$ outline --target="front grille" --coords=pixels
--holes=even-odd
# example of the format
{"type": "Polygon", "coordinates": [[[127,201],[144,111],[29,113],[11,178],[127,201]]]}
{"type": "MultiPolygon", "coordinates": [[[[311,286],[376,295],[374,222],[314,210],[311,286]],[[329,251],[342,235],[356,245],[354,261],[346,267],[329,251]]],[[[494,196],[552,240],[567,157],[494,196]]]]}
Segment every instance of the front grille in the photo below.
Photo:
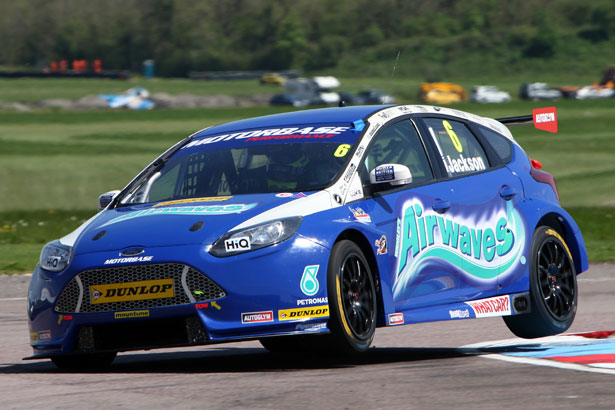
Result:
{"type": "Polygon", "coordinates": [[[56,302],[55,311],[59,313],[85,313],[144,309],[193,303],[216,299],[226,296],[224,290],[199,271],[187,265],[178,263],[136,265],[97,269],[82,271],[72,279],[62,291],[56,302]],[[170,297],[141,300],[130,300],[105,303],[91,303],[91,286],[155,280],[168,279],[173,279],[174,296],[170,297]]]}

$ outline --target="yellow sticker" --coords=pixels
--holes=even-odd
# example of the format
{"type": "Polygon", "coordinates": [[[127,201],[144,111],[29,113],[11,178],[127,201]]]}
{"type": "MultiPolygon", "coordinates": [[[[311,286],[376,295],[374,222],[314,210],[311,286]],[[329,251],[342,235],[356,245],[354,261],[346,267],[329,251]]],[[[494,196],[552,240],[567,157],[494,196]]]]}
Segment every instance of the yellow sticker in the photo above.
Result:
{"type": "Polygon", "coordinates": [[[334,152],[334,156],[337,157],[342,157],[346,156],[351,146],[350,144],[341,144],[341,145],[337,147],[336,151],[334,152]]]}
{"type": "Polygon", "coordinates": [[[173,279],[162,279],[146,281],[140,281],[123,283],[92,285],[90,287],[91,304],[95,304],[117,302],[143,300],[147,300],[174,297],[174,290],[173,279]]]}
{"type": "Polygon", "coordinates": [[[451,124],[446,120],[443,120],[442,123],[454,146],[457,151],[461,153],[463,149],[462,145],[458,137],[454,131],[451,124]]]}
{"type": "Polygon", "coordinates": [[[220,196],[216,197],[211,197],[191,198],[171,201],[167,201],[156,204],[152,207],[158,207],[163,206],[180,204],[189,203],[204,202],[208,202],[225,201],[233,197],[231,196],[220,196]]]}
{"type": "Polygon", "coordinates": [[[558,232],[552,229],[548,229],[547,228],[546,233],[554,236],[560,240],[560,241],[563,245],[570,259],[573,260],[572,254],[571,253],[566,243],[562,237],[560,236],[558,232]]]}
{"type": "Polygon", "coordinates": [[[136,318],[149,317],[149,310],[139,310],[137,311],[133,311],[115,312],[114,317],[115,319],[119,319],[136,318]]]}
{"type": "Polygon", "coordinates": [[[302,308],[291,309],[281,310],[278,311],[278,317],[280,321],[295,320],[312,318],[325,317],[329,317],[329,305],[320,305],[322,306],[317,306],[302,308]]]}

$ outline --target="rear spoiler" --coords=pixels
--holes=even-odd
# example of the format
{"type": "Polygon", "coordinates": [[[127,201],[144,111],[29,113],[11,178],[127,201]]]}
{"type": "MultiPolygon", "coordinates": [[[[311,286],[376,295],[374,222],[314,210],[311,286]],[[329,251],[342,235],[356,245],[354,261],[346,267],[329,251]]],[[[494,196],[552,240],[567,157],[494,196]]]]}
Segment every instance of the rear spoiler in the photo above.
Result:
{"type": "Polygon", "coordinates": [[[532,115],[498,118],[497,121],[507,126],[521,125],[525,124],[534,123],[535,128],[550,132],[557,133],[558,129],[557,122],[557,115],[555,107],[549,107],[545,108],[533,109],[532,115]]]}

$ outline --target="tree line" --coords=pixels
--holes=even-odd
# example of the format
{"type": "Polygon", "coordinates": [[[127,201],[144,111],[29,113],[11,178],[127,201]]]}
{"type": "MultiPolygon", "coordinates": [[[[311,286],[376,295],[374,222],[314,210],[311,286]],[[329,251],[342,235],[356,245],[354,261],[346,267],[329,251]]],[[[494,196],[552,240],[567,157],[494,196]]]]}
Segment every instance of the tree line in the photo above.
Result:
{"type": "Polygon", "coordinates": [[[40,67],[59,60],[101,60],[104,68],[140,71],[144,60],[155,59],[157,75],[184,76],[190,71],[297,69],[315,71],[337,67],[345,61],[350,70],[362,70],[359,58],[375,61],[385,59],[394,61],[397,49],[412,52],[423,60],[462,59],[464,55],[479,55],[486,50],[500,55],[513,54],[522,59],[550,59],[569,47],[592,47],[615,42],[615,0],[597,0],[581,2],[577,0],[291,0],[108,0],[94,1],[72,0],[0,0],[0,66],[40,67]]]}

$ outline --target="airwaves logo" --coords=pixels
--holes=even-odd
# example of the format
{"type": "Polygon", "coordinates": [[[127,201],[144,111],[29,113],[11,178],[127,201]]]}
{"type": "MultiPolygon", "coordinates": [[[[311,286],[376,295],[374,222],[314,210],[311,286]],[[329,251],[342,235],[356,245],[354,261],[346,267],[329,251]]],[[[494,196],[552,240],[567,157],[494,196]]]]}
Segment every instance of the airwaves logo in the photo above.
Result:
{"type": "Polygon", "coordinates": [[[319,265],[312,265],[310,266],[306,266],[303,273],[300,284],[301,290],[305,295],[310,296],[314,296],[319,290],[319,283],[316,277],[319,269],[319,265]]]}
{"type": "Polygon", "coordinates": [[[498,206],[484,209],[479,219],[469,215],[449,213],[447,217],[432,212],[419,201],[412,201],[405,206],[402,213],[403,218],[398,229],[398,241],[395,252],[400,254],[397,263],[397,275],[393,288],[394,299],[398,301],[408,299],[414,286],[431,271],[435,269],[459,272],[468,281],[495,281],[517,268],[519,263],[524,266],[526,259],[522,256],[526,236],[522,219],[511,202],[507,202],[505,207],[498,206]]]}

